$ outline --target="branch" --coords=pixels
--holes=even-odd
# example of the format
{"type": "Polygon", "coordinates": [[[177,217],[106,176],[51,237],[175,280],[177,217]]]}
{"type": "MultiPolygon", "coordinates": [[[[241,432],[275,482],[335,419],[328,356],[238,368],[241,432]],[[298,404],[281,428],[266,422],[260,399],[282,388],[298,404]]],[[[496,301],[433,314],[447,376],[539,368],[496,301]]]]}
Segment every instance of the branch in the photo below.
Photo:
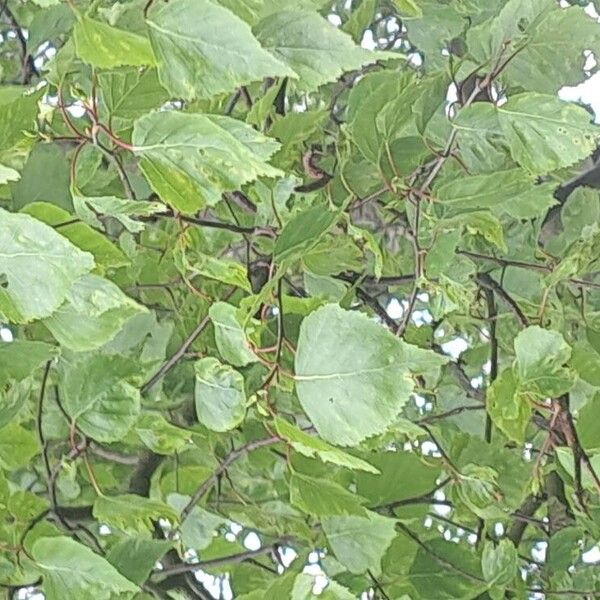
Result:
{"type": "Polygon", "coordinates": [[[369,508],[372,510],[380,510],[385,509],[392,510],[398,507],[419,504],[433,504],[449,506],[453,506],[452,502],[444,500],[438,500],[432,495],[437,491],[441,489],[446,485],[451,482],[451,478],[447,477],[433,488],[420,496],[406,498],[369,508]]]}
{"type": "Polygon", "coordinates": [[[426,424],[430,423],[463,413],[463,412],[477,410],[485,410],[485,405],[482,404],[478,405],[470,405],[460,406],[443,413],[432,415],[414,421],[418,424],[426,424]]]}
{"type": "MultiPolygon", "coordinates": [[[[552,273],[553,269],[547,265],[541,264],[502,258],[489,255],[486,255],[464,250],[457,250],[456,253],[465,256],[467,256],[475,260],[482,260],[496,264],[503,267],[512,267],[533,270],[545,273],[552,273]]],[[[600,289],[600,283],[597,283],[576,278],[570,278],[565,280],[577,286],[596,289],[600,289]]]]}
{"type": "MultiPolygon", "coordinates": [[[[494,295],[494,291],[488,288],[484,288],[484,292],[486,300],[488,317],[490,320],[489,331],[490,329],[490,385],[496,380],[498,375],[498,342],[496,333],[497,323],[496,319],[497,315],[497,308],[494,295]]],[[[488,412],[486,416],[485,438],[486,442],[490,443],[492,434],[492,421],[488,412]]]]}
{"type": "Polygon", "coordinates": [[[226,230],[235,233],[254,235],[261,235],[271,237],[275,234],[271,227],[258,226],[246,227],[235,224],[215,221],[179,214],[166,212],[158,214],[158,216],[166,218],[175,218],[194,225],[211,228],[226,230]]]}
{"type": "Polygon", "coordinates": [[[24,85],[29,83],[33,74],[39,75],[34,63],[32,56],[28,53],[27,46],[27,40],[22,29],[11,10],[7,7],[7,2],[5,2],[1,8],[0,13],[4,12],[5,13],[17,37],[21,50],[21,60],[22,82],[24,85]]]}
{"type": "Polygon", "coordinates": [[[279,545],[285,545],[289,543],[288,538],[283,538],[273,544],[265,546],[257,550],[250,550],[232,555],[210,559],[191,564],[180,564],[166,567],[160,571],[156,571],[154,575],[171,575],[192,572],[202,569],[206,569],[226,565],[237,564],[275,551],[275,547],[279,545]]]}
{"type": "Polygon", "coordinates": [[[166,361],[161,366],[151,378],[144,383],[140,389],[141,393],[144,394],[150,390],[153,386],[169,372],[186,353],[189,348],[208,325],[210,321],[210,318],[207,314],[192,332],[184,341],[180,348],[166,361]]]}
{"type": "MultiPolygon", "coordinates": [[[[482,287],[492,292],[495,292],[507,305],[519,323],[523,327],[527,327],[529,323],[527,318],[522,311],[515,300],[507,293],[501,285],[497,282],[487,273],[478,273],[476,276],[477,283],[482,287]]],[[[495,329],[495,321],[492,324],[495,329]]]]}
{"type": "Polygon", "coordinates": [[[194,507],[218,479],[221,474],[228,469],[230,465],[247,453],[257,449],[275,444],[283,441],[277,436],[270,437],[256,440],[249,442],[237,449],[231,451],[225,458],[212,475],[203,481],[198,487],[190,500],[181,513],[181,523],[183,523],[191,513],[194,507]]]}

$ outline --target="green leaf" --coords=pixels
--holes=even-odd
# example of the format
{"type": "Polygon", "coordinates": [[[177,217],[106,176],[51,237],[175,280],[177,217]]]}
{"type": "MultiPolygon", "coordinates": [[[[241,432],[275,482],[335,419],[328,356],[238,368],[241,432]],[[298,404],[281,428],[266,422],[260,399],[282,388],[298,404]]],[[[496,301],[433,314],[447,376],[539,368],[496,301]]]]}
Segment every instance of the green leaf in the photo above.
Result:
{"type": "Polygon", "coordinates": [[[376,474],[379,473],[378,469],[364,460],[342,451],[316,437],[310,435],[284,420],[280,418],[276,418],[274,423],[278,434],[286,441],[298,452],[303,455],[311,458],[317,456],[324,462],[333,464],[350,469],[364,471],[376,474]]]}
{"type": "Polygon", "coordinates": [[[165,455],[173,455],[191,444],[191,432],[185,429],[173,425],[166,420],[159,412],[143,413],[135,424],[135,431],[142,441],[149,449],[158,454],[165,455]]]}
{"type": "Polygon", "coordinates": [[[237,367],[245,366],[258,360],[256,356],[250,349],[245,333],[240,324],[237,318],[236,309],[233,305],[223,302],[217,302],[212,305],[209,310],[209,315],[215,329],[215,341],[220,354],[225,361],[237,367]]]}
{"type": "Polygon", "coordinates": [[[447,225],[459,224],[463,226],[467,233],[480,235],[489,243],[493,245],[501,251],[506,252],[508,250],[505,243],[502,225],[498,218],[489,212],[481,211],[474,211],[455,217],[447,222],[447,225]]]}
{"type": "Polygon", "coordinates": [[[473,175],[447,181],[436,188],[435,195],[443,205],[444,209],[451,213],[469,211],[475,211],[487,208],[500,213],[505,213],[515,218],[532,218],[545,215],[549,208],[557,202],[553,197],[553,185],[549,183],[536,184],[528,174],[520,169],[512,169],[488,174],[473,175]]]}
{"type": "Polygon", "coordinates": [[[519,393],[518,382],[512,369],[507,369],[492,383],[487,392],[486,408],[489,415],[496,426],[505,433],[508,438],[522,444],[525,440],[525,434],[531,414],[531,405],[526,395],[519,393]]]}
{"type": "Polygon", "coordinates": [[[462,468],[460,479],[457,486],[456,493],[459,499],[474,513],[483,519],[496,518],[501,518],[505,516],[502,509],[499,505],[498,501],[500,497],[498,489],[498,472],[488,466],[483,466],[476,464],[469,463],[462,468]]]}
{"type": "Polygon", "coordinates": [[[579,440],[583,448],[587,451],[591,451],[600,449],[600,418],[600,393],[596,393],[593,398],[588,401],[580,410],[576,426],[579,440]]]}
{"type": "Polygon", "coordinates": [[[314,89],[325,83],[335,80],[345,71],[359,68],[363,65],[388,58],[400,58],[400,56],[382,52],[374,53],[355,45],[350,37],[332,26],[316,12],[297,10],[281,10],[268,16],[254,27],[254,32],[262,46],[299,76],[299,85],[305,89],[314,89]]]}
{"type": "Polygon", "coordinates": [[[168,93],[160,84],[156,69],[146,69],[142,71],[134,68],[125,70],[121,69],[99,73],[98,77],[100,84],[101,97],[108,113],[114,118],[122,119],[128,122],[159,107],[169,99],[168,93]]]}
{"type": "Polygon", "coordinates": [[[212,430],[221,432],[230,430],[238,426],[244,419],[246,407],[246,398],[244,390],[244,379],[242,375],[229,366],[221,363],[214,357],[206,357],[194,363],[195,373],[195,404],[196,414],[200,423],[212,430]]]}
{"type": "Polygon", "coordinates": [[[164,540],[150,540],[137,537],[120,539],[114,546],[112,546],[105,558],[124,576],[130,581],[138,585],[144,584],[155,565],[165,554],[172,546],[172,542],[164,540]]]}
{"type": "Polygon", "coordinates": [[[11,168],[4,165],[0,164],[0,185],[3,185],[9,182],[14,182],[19,180],[21,176],[19,172],[11,168]]]}
{"type": "Polygon", "coordinates": [[[39,110],[38,103],[43,92],[41,91],[23,96],[23,89],[19,86],[1,86],[0,91],[0,162],[5,163],[14,158],[14,147],[18,145],[25,145],[26,132],[34,131],[36,127],[36,118],[39,110]]]}
{"type": "Polygon", "coordinates": [[[148,531],[153,531],[154,523],[160,519],[167,519],[172,523],[178,523],[178,513],[165,503],[133,494],[124,494],[119,496],[109,497],[100,495],[95,501],[93,507],[93,515],[99,521],[115,527],[123,531],[133,533],[148,531]]]}
{"type": "Polygon", "coordinates": [[[66,152],[60,148],[58,144],[46,144],[38,143],[33,148],[25,164],[19,181],[11,187],[14,208],[19,209],[34,202],[42,201],[46,203],[50,203],[67,210],[72,210],[71,194],[69,189],[70,179],[68,161],[66,152]],[[43,180],[44,186],[39,185],[43,180]]]}
{"type": "Polygon", "coordinates": [[[220,259],[201,253],[196,253],[191,268],[192,272],[211,279],[219,281],[228,285],[232,285],[251,293],[252,291],[248,277],[246,268],[237,261],[220,259]]]}
{"type": "Polygon", "coordinates": [[[401,451],[390,451],[369,454],[369,462],[380,472],[376,474],[368,473],[358,473],[356,477],[356,492],[368,499],[371,505],[380,505],[422,495],[435,487],[435,483],[440,474],[439,466],[427,464],[423,459],[414,453],[401,451]],[[390,480],[388,473],[397,473],[398,476],[390,480]]]}
{"type": "Polygon", "coordinates": [[[395,520],[370,512],[366,517],[358,516],[333,516],[322,520],[322,527],[327,537],[328,543],[337,558],[351,573],[360,574],[370,570],[377,576],[381,571],[381,560],[387,549],[396,535],[395,520]]]}
{"type": "Polygon", "coordinates": [[[327,441],[340,445],[355,445],[368,437],[385,431],[392,423],[408,399],[412,389],[412,384],[406,363],[406,352],[402,342],[365,315],[345,310],[335,305],[327,305],[308,316],[302,323],[295,361],[296,387],[300,403],[321,436],[327,441]]]}
{"type": "Polygon", "coordinates": [[[100,442],[110,442],[122,439],[135,422],[140,411],[140,395],[139,390],[123,379],[130,373],[130,366],[118,356],[113,356],[94,354],[84,354],[77,360],[65,365],[65,371],[63,379],[63,404],[67,413],[85,434],[100,442]]]}
{"type": "Polygon", "coordinates": [[[225,116],[198,114],[186,114],[170,111],[149,114],[135,121],[132,139],[136,153],[142,158],[140,166],[154,191],[165,201],[181,212],[192,213],[207,205],[215,205],[219,200],[222,192],[236,190],[244,184],[261,176],[274,177],[282,173],[266,163],[278,147],[277,142],[270,140],[247,125],[225,116]]]}
{"type": "MultiPolygon", "coordinates": [[[[183,544],[187,547],[200,551],[208,548],[215,539],[219,527],[228,521],[220,516],[212,513],[199,506],[194,506],[189,515],[181,525],[179,530],[183,544]]],[[[167,499],[168,503],[178,512],[182,512],[192,498],[179,494],[170,494],[167,499]]]]}
{"type": "Polygon", "coordinates": [[[157,58],[159,77],[162,83],[174,96],[189,100],[209,97],[234,90],[238,87],[267,77],[284,76],[296,77],[294,71],[263,49],[253,35],[249,26],[228,10],[209,0],[175,0],[153,12],[147,21],[151,43],[157,58]]]}
{"type": "Polygon", "coordinates": [[[290,478],[290,503],[304,512],[319,517],[324,517],[336,515],[355,515],[364,516],[366,511],[361,504],[361,498],[334,482],[315,478],[299,473],[293,473],[290,478]]]}
{"type": "Polygon", "coordinates": [[[397,9],[401,14],[406,15],[410,17],[422,17],[422,12],[415,0],[392,0],[397,9]]]}
{"type": "Polygon", "coordinates": [[[75,282],[68,293],[65,302],[49,317],[42,321],[61,345],[78,352],[95,350],[113,339],[119,332],[127,321],[136,315],[147,310],[128,297],[112,281],[93,275],[86,275],[75,282]]]}
{"type": "Polygon", "coordinates": [[[10,471],[16,469],[27,466],[33,457],[38,454],[39,450],[38,440],[32,431],[13,422],[0,429],[0,466],[10,471]]]}
{"type": "Polygon", "coordinates": [[[30,215],[43,222],[56,228],[58,232],[82,250],[92,254],[98,267],[107,268],[116,268],[127,265],[129,261],[122,251],[112,243],[103,235],[86,224],[79,222],[74,222],[73,216],[63,209],[44,202],[34,202],[26,205],[22,212],[30,215]]]}
{"type": "Polygon", "coordinates": [[[455,600],[461,598],[475,598],[484,591],[487,586],[482,577],[479,561],[474,552],[465,544],[458,544],[440,539],[434,539],[426,543],[426,548],[419,548],[414,561],[409,571],[408,576],[416,591],[419,598],[436,598],[436,600],[455,600]]]}
{"type": "Polygon", "coordinates": [[[39,538],[32,546],[32,555],[42,575],[42,588],[47,600],[78,600],[83,597],[92,597],[98,600],[109,600],[118,594],[135,594],[138,590],[137,586],[120,574],[107,560],[93,552],[87,547],[65,536],[39,538]]]}
{"type": "Polygon", "coordinates": [[[502,539],[496,544],[493,542],[486,542],[482,555],[482,573],[485,580],[491,585],[507,585],[517,576],[518,560],[517,551],[513,543],[507,539],[502,539]]]}
{"type": "Polygon", "coordinates": [[[598,130],[592,125],[590,115],[584,108],[564,102],[553,96],[536,93],[523,93],[510,98],[506,104],[498,107],[480,103],[461,111],[456,121],[459,128],[476,122],[496,123],[503,134],[509,147],[512,158],[533,175],[541,175],[560,168],[569,166],[588,156],[595,147],[598,130]]]}
{"type": "Polygon", "coordinates": [[[109,216],[115,219],[131,233],[138,233],[144,230],[144,224],[131,217],[148,217],[165,210],[165,206],[158,202],[136,201],[111,196],[101,197],[86,197],[74,195],[73,199],[75,210],[82,220],[97,228],[104,229],[103,224],[99,221],[98,216],[103,215],[109,216]]]}
{"type": "Polygon", "coordinates": [[[50,227],[27,215],[10,213],[0,208],[0,245],[2,249],[0,256],[0,278],[4,281],[0,288],[0,318],[13,322],[22,323],[48,316],[57,309],[64,300],[74,281],[93,268],[94,262],[91,255],[78,249],[50,227]]]}
{"type": "Polygon", "coordinates": [[[520,86],[528,90],[554,94],[563,86],[574,86],[584,80],[585,51],[598,48],[598,24],[579,7],[560,8],[550,0],[536,0],[525,6],[517,0],[508,1],[497,17],[474,28],[467,34],[467,43],[477,62],[484,62],[489,59],[495,59],[502,50],[504,42],[508,42],[519,50],[503,71],[502,78],[514,86],[520,86]],[[570,31],[577,31],[576,39],[570,35],[570,31]]]}
{"type": "Polygon", "coordinates": [[[77,56],[87,63],[95,67],[103,69],[109,69],[125,65],[132,66],[140,66],[153,65],[155,61],[150,44],[146,38],[131,32],[115,28],[105,23],[84,16],[79,19],[74,28],[73,35],[77,56]]]}
{"type": "Polygon", "coordinates": [[[286,224],[279,235],[275,244],[274,253],[274,260],[279,263],[285,260],[296,260],[316,246],[321,238],[336,222],[339,218],[339,212],[330,210],[320,205],[316,205],[295,215],[286,224]]]}
{"type": "Polygon", "coordinates": [[[574,382],[574,374],[568,369],[564,367],[571,355],[571,349],[559,332],[546,330],[538,326],[531,326],[519,333],[514,342],[516,361],[517,375],[523,387],[528,390],[532,390],[542,396],[557,397],[570,389],[574,382]]]}
{"type": "Polygon", "coordinates": [[[0,343],[0,386],[10,380],[19,381],[29,376],[38,368],[46,362],[58,356],[59,352],[58,348],[47,343],[38,341],[30,341],[17,339],[9,343],[0,343]]]}

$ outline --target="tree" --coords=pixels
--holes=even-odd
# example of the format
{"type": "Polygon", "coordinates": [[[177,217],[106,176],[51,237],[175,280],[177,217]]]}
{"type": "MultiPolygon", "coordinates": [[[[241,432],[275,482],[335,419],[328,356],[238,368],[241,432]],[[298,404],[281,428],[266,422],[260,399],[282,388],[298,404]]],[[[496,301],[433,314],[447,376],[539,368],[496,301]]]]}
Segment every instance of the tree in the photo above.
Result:
{"type": "Polygon", "coordinates": [[[586,107],[558,99],[557,91],[589,77],[589,53],[600,51],[600,28],[579,3],[548,0],[130,0],[6,0],[0,4],[0,323],[0,585],[8,599],[21,588],[42,592],[48,600],[133,598],[354,599],[406,600],[600,597],[600,571],[590,558],[600,527],[600,198],[593,174],[599,130],[586,107]]]}

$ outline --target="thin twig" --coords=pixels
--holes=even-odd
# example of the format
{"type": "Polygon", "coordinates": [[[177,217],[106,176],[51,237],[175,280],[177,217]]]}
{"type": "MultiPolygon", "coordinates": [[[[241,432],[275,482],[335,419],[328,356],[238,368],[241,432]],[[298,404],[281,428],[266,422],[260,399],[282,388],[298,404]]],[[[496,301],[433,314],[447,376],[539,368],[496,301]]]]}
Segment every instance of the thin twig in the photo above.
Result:
{"type": "Polygon", "coordinates": [[[183,523],[191,513],[194,507],[218,479],[220,475],[228,469],[230,465],[247,453],[260,448],[269,446],[283,441],[277,436],[271,436],[271,437],[254,440],[236,449],[231,451],[213,473],[198,486],[192,497],[181,513],[181,523],[183,523]]]}
{"type": "MultiPolygon", "coordinates": [[[[268,545],[256,550],[250,550],[232,555],[210,559],[191,564],[180,564],[166,567],[159,571],[154,572],[156,576],[165,575],[172,575],[182,573],[194,572],[201,569],[205,569],[217,567],[225,565],[237,564],[273,552],[273,545],[268,545]]],[[[280,545],[285,545],[290,542],[286,539],[282,539],[276,543],[280,545]]]]}
{"type": "Polygon", "coordinates": [[[189,348],[208,325],[210,321],[210,316],[206,315],[197,326],[185,340],[178,350],[166,361],[161,366],[152,377],[143,384],[140,389],[141,393],[145,394],[177,364],[177,362],[183,358],[189,348]]]}

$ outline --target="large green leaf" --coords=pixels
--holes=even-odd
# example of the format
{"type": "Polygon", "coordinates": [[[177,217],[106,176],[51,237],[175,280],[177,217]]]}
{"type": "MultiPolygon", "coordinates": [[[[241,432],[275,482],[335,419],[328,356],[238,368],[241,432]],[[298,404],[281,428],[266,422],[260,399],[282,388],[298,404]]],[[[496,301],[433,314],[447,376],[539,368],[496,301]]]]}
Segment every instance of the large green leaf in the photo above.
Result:
{"type": "Polygon", "coordinates": [[[142,71],[134,68],[125,70],[121,69],[100,73],[98,77],[100,82],[100,89],[104,103],[111,117],[130,121],[162,105],[169,97],[165,89],[160,85],[156,69],[146,69],[142,71]]]}
{"type": "Polygon", "coordinates": [[[475,211],[484,208],[488,208],[500,213],[506,213],[515,218],[532,218],[545,215],[547,211],[556,201],[553,197],[553,185],[549,183],[536,184],[526,172],[520,169],[512,169],[493,173],[469,176],[447,181],[435,189],[436,197],[443,203],[443,207],[450,215],[456,212],[475,211]]]}
{"type": "Polygon", "coordinates": [[[0,385],[11,379],[18,381],[24,379],[30,375],[45,362],[52,359],[58,355],[58,348],[47,343],[38,341],[17,340],[9,343],[0,343],[0,385]]]}
{"type": "Polygon", "coordinates": [[[290,503],[307,513],[320,517],[336,515],[355,515],[364,516],[366,512],[361,503],[361,498],[334,482],[315,478],[299,473],[293,473],[290,479],[290,503]]]}
{"type": "Polygon", "coordinates": [[[116,595],[130,597],[138,591],[138,587],[119,573],[107,560],[91,551],[88,547],[65,536],[39,538],[33,545],[32,556],[42,575],[42,587],[47,600],[79,600],[83,597],[92,597],[99,600],[109,600],[116,595]]]}
{"type": "Polygon", "coordinates": [[[68,292],[75,280],[92,269],[94,265],[93,257],[88,253],[80,250],[51,228],[30,216],[21,214],[12,214],[0,208],[0,277],[3,281],[0,287],[0,316],[6,320],[21,323],[48,316],[57,309],[65,299],[68,292]]]}
{"type": "Polygon", "coordinates": [[[92,438],[102,442],[121,440],[135,422],[140,410],[140,395],[138,390],[124,379],[131,371],[131,367],[117,356],[86,354],[80,358],[65,365],[63,383],[63,401],[65,410],[81,430],[92,438]]]}
{"type": "Polygon", "coordinates": [[[77,55],[85,62],[99,68],[108,69],[124,65],[137,66],[153,65],[155,61],[150,44],[147,39],[132,32],[114,28],[105,23],[83,16],[78,21],[74,28],[73,33],[77,55]]]}
{"type": "Polygon", "coordinates": [[[106,279],[93,275],[86,275],[75,282],[68,293],[65,302],[49,317],[43,321],[46,326],[61,345],[78,352],[90,351],[98,348],[113,339],[121,330],[126,322],[136,315],[147,310],[124,294],[118,286],[106,279]]]}
{"type": "Polygon", "coordinates": [[[34,202],[26,205],[21,212],[28,214],[43,222],[56,227],[58,232],[69,240],[77,247],[93,255],[97,266],[103,268],[117,268],[129,264],[128,259],[119,248],[112,243],[103,235],[85,223],[75,222],[72,215],[58,207],[45,202],[34,202]]]}
{"type": "Polygon", "coordinates": [[[204,98],[234,90],[239,86],[271,76],[295,76],[294,71],[263,49],[253,35],[249,26],[228,10],[209,0],[175,0],[153,12],[147,22],[152,46],[157,57],[159,76],[162,83],[174,96],[189,100],[196,98],[204,98]]]}
{"type": "Polygon", "coordinates": [[[488,389],[486,405],[488,414],[496,426],[510,439],[524,444],[526,431],[531,413],[531,405],[526,394],[519,393],[518,382],[512,369],[505,369],[488,389]]]}
{"type": "Polygon", "coordinates": [[[470,30],[467,36],[469,50],[477,61],[483,63],[487,60],[497,60],[507,43],[519,50],[506,66],[501,76],[512,85],[521,86],[528,90],[555,94],[563,85],[575,85],[584,79],[585,51],[597,48],[598,40],[598,24],[579,7],[571,7],[565,11],[550,0],[533,0],[526,5],[518,0],[509,0],[496,17],[470,30]],[[571,31],[577,31],[576,38],[571,35],[571,31]]]}
{"type": "Polygon", "coordinates": [[[355,69],[379,59],[401,56],[382,53],[376,54],[355,45],[350,37],[333,27],[316,12],[297,10],[282,10],[272,14],[264,19],[254,27],[254,33],[264,48],[268,49],[275,57],[288,66],[299,76],[301,86],[308,89],[313,89],[327,82],[335,80],[345,71],[355,69]]]}
{"type": "Polygon", "coordinates": [[[535,93],[523,93],[512,97],[502,106],[497,107],[487,104],[476,104],[461,112],[456,121],[458,127],[469,126],[479,129],[483,125],[497,128],[504,135],[514,160],[533,175],[544,174],[557,169],[571,165],[588,156],[595,147],[598,130],[592,124],[590,114],[583,108],[560,100],[554,96],[535,93]]]}
{"type": "Polygon", "coordinates": [[[117,570],[129,580],[138,585],[142,585],[147,579],[159,559],[161,559],[172,546],[172,542],[164,540],[151,540],[138,537],[130,537],[122,539],[110,548],[106,558],[117,570]]]}
{"type": "Polygon", "coordinates": [[[406,362],[406,354],[403,343],[379,325],[360,313],[346,311],[335,305],[327,305],[308,316],[302,323],[295,362],[296,376],[296,387],[300,403],[322,437],[329,442],[341,445],[355,445],[369,436],[386,431],[409,398],[412,388],[412,384],[406,362]]]}
{"type": "Polygon", "coordinates": [[[322,236],[333,226],[339,217],[339,213],[320,205],[316,205],[293,216],[291,220],[285,225],[277,239],[274,250],[274,259],[278,262],[300,258],[317,245],[322,236]]]}
{"type": "Polygon", "coordinates": [[[246,401],[243,376],[228,365],[224,365],[213,357],[206,357],[195,363],[195,402],[196,414],[200,423],[215,431],[226,431],[234,428],[240,424],[244,418],[246,406],[246,401]]]}
{"type": "Polygon", "coordinates": [[[440,466],[427,464],[424,460],[414,453],[399,451],[390,451],[369,455],[369,462],[379,470],[379,474],[365,473],[358,473],[356,479],[357,493],[368,499],[372,505],[380,505],[408,498],[421,496],[433,488],[440,473],[440,466]],[[398,473],[397,477],[392,480],[385,474],[398,473]]]}
{"type": "Polygon", "coordinates": [[[325,519],[321,522],[329,544],[338,560],[352,573],[360,574],[370,570],[377,575],[381,572],[381,560],[386,550],[396,536],[395,520],[370,512],[366,517],[358,516],[333,516],[325,519]]]}
{"type": "Polygon", "coordinates": [[[135,121],[132,139],[136,153],[142,158],[140,166],[153,189],[163,200],[182,212],[192,213],[208,204],[213,205],[219,201],[222,192],[234,190],[260,176],[277,176],[281,172],[268,164],[268,160],[278,147],[277,142],[270,140],[250,127],[236,120],[224,116],[200,114],[185,114],[171,111],[149,114],[135,121]]]}

